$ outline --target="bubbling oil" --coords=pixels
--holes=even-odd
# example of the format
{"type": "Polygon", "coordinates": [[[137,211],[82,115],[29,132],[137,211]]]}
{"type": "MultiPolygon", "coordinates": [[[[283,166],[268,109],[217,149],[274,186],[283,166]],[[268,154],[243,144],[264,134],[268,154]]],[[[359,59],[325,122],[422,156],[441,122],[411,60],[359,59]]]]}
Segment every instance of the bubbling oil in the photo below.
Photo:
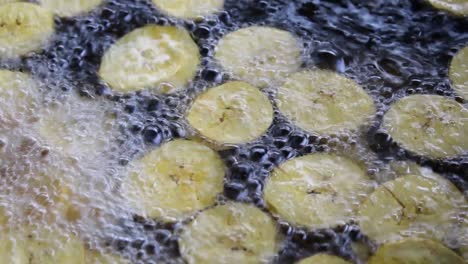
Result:
{"type": "MultiPolygon", "coordinates": [[[[262,208],[267,206],[263,198],[263,189],[271,171],[287,160],[315,152],[334,153],[349,157],[365,168],[368,176],[378,184],[396,178],[400,173],[392,164],[403,161],[414,162],[449,179],[465,196],[468,189],[468,158],[466,154],[451,159],[437,160],[413,154],[399,147],[380,127],[384,114],[392,103],[405,96],[413,94],[436,94],[454,99],[466,106],[462,98],[454,93],[447,76],[448,66],[453,55],[468,42],[467,19],[435,10],[422,0],[387,1],[327,0],[226,0],[223,11],[194,21],[178,19],[166,15],[148,1],[110,0],[88,13],[75,17],[55,18],[55,34],[45,48],[20,58],[0,59],[2,69],[28,74],[38,85],[19,85],[21,94],[32,97],[33,103],[29,109],[17,108],[14,96],[0,102],[0,221],[6,230],[19,230],[31,227],[57,229],[66,237],[77,236],[88,251],[100,251],[115,255],[133,263],[184,263],[178,248],[178,233],[189,219],[179,222],[164,222],[135,215],[120,191],[122,179],[132,167],[132,162],[168,141],[179,138],[200,138],[184,117],[195,99],[206,90],[234,79],[214,58],[217,44],[224,35],[249,26],[268,26],[290,31],[302,44],[301,69],[324,69],[336,71],[356,81],[372,98],[376,107],[375,116],[359,129],[324,135],[303,131],[282,115],[275,104],[277,85],[267,85],[262,91],[271,99],[275,110],[273,123],[263,136],[247,144],[220,147],[201,136],[204,141],[218,151],[227,168],[223,193],[218,195],[218,202],[235,201],[250,203],[262,208]],[[133,30],[148,24],[175,25],[186,29],[199,47],[201,62],[195,77],[181,90],[164,96],[148,89],[126,94],[116,93],[98,77],[98,72],[102,56],[117,40],[133,30]],[[2,215],[8,218],[3,225],[2,215]]],[[[320,252],[328,252],[361,264],[376,245],[353,223],[333,228],[313,230],[295,226],[275,218],[282,241],[275,263],[293,263],[304,257],[320,252]]],[[[468,238],[456,239],[455,233],[449,246],[460,251],[468,246],[468,238]]]]}

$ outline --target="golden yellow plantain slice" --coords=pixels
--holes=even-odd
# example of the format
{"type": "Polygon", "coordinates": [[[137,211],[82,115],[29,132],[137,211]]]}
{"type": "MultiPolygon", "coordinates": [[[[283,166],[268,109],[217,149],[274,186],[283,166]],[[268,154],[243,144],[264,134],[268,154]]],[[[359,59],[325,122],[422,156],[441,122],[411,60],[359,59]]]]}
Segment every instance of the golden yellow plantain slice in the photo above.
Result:
{"type": "Polygon", "coordinates": [[[468,1],[466,0],[427,0],[431,5],[438,9],[444,10],[459,16],[464,16],[468,15],[468,1]]]}
{"type": "MultiPolygon", "coordinates": [[[[464,100],[468,100],[468,46],[466,46],[457,52],[457,53],[453,58],[450,65],[449,72],[449,77],[452,83],[454,89],[460,96],[464,98],[464,100]]],[[[468,0],[467,3],[468,6],[468,0]]]]}
{"type": "Polygon", "coordinates": [[[372,117],[375,112],[375,107],[372,98],[356,83],[352,80],[331,71],[325,70],[315,70],[296,73],[287,78],[285,83],[278,89],[277,103],[279,110],[290,120],[298,126],[303,129],[310,132],[325,133],[333,133],[345,130],[356,130],[372,117]]]}
{"type": "Polygon", "coordinates": [[[112,46],[107,50],[102,59],[99,74],[102,79],[109,84],[112,89],[119,92],[130,92],[150,88],[162,93],[167,93],[182,89],[194,76],[200,61],[200,57],[198,47],[186,30],[173,26],[165,26],[149,25],[138,29],[129,33],[120,39],[112,46]]]}
{"type": "Polygon", "coordinates": [[[446,190],[453,206],[458,212],[459,216],[454,216],[455,219],[459,219],[457,222],[450,226],[449,230],[445,233],[443,241],[451,244],[451,247],[455,248],[464,253],[468,254],[464,248],[468,248],[468,219],[465,218],[468,208],[468,204],[464,194],[460,191],[448,180],[426,167],[421,167],[414,162],[402,161],[397,162],[392,162],[390,165],[393,170],[400,176],[409,175],[419,175],[438,182],[442,189],[446,190]]]}
{"type": "Polygon", "coordinates": [[[135,212],[143,216],[170,221],[180,220],[192,214],[213,204],[217,195],[222,192],[225,172],[225,166],[219,155],[214,151],[202,144],[186,140],[174,140],[151,152],[139,160],[135,162],[134,166],[123,181],[121,189],[123,197],[127,199],[135,212]]]}
{"type": "Polygon", "coordinates": [[[0,260],[6,263],[19,264],[28,263],[28,258],[27,253],[24,247],[22,239],[17,239],[14,233],[10,232],[9,222],[9,218],[7,210],[3,203],[5,202],[2,198],[0,208],[0,260]]]}
{"type": "MultiPolygon", "coordinates": [[[[57,153],[45,147],[37,140],[35,131],[28,127],[23,130],[13,130],[17,137],[9,135],[8,144],[2,148],[3,153],[0,159],[1,172],[0,193],[5,196],[0,196],[0,203],[6,204],[15,215],[15,224],[20,224],[24,221],[29,222],[41,222],[49,224],[70,224],[89,215],[97,207],[88,202],[90,198],[88,192],[82,193],[83,185],[92,185],[89,181],[91,177],[84,172],[84,167],[90,166],[88,162],[83,167],[79,166],[71,159],[64,159],[62,153],[57,153]],[[32,134],[22,134],[28,129],[32,130],[32,134]]],[[[95,183],[99,182],[98,178],[104,177],[104,175],[98,175],[98,171],[92,170],[93,175],[91,180],[95,183]]],[[[98,164],[103,167],[103,162],[98,164]]]]}
{"type": "Polygon", "coordinates": [[[273,108],[267,96],[256,88],[244,82],[230,82],[211,89],[201,95],[196,99],[189,112],[187,118],[190,124],[203,136],[222,144],[239,144],[251,141],[262,135],[269,127],[273,120],[273,108]]]}
{"type": "MultiPolygon", "coordinates": [[[[30,165],[31,161],[28,162],[24,166],[32,166],[31,171],[26,173],[22,171],[15,171],[7,175],[13,179],[4,183],[9,185],[9,189],[5,189],[2,185],[2,192],[8,193],[8,207],[15,221],[13,226],[21,226],[25,223],[34,222],[38,222],[50,225],[58,224],[58,223],[67,225],[79,219],[80,215],[78,209],[75,204],[77,196],[71,185],[74,184],[65,171],[49,167],[45,162],[38,164],[30,165]]],[[[41,161],[33,161],[38,163],[41,161]]]]}
{"type": "Polygon", "coordinates": [[[29,260],[28,264],[42,264],[46,263],[63,264],[85,264],[85,250],[81,241],[73,235],[65,235],[61,232],[57,230],[50,231],[45,229],[43,230],[33,230],[27,233],[25,238],[27,251],[29,260]]]}
{"type": "Polygon", "coordinates": [[[0,70],[0,130],[5,129],[9,129],[23,123],[27,123],[34,120],[33,116],[36,110],[39,97],[39,84],[30,76],[28,74],[6,70],[0,70]]]}
{"type": "Polygon", "coordinates": [[[0,5],[8,3],[17,2],[24,2],[21,0],[0,0],[0,5]]]}
{"type": "Polygon", "coordinates": [[[281,165],[273,171],[265,186],[264,197],[268,207],[271,211],[290,223],[311,228],[328,228],[343,224],[353,219],[360,200],[371,191],[372,183],[362,168],[352,161],[343,157],[326,154],[312,154],[292,159],[281,165]]]}
{"type": "Polygon", "coordinates": [[[255,86],[261,88],[280,82],[289,74],[298,70],[302,63],[301,58],[301,44],[292,34],[286,31],[269,27],[252,26],[235,31],[226,35],[220,40],[216,49],[215,58],[226,71],[233,75],[234,78],[250,83],[255,86]]]}
{"type": "Polygon", "coordinates": [[[351,242],[351,247],[356,257],[356,259],[362,263],[367,263],[367,261],[371,255],[372,254],[372,250],[371,245],[362,241],[351,242]]]}
{"type": "Polygon", "coordinates": [[[384,116],[383,126],[391,137],[404,148],[423,156],[427,156],[433,158],[447,158],[459,155],[468,150],[468,132],[468,110],[454,100],[440,96],[434,95],[412,95],[403,98],[393,104],[384,116]]]}
{"type": "Polygon", "coordinates": [[[46,44],[54,32],[54,21],[53,14],[46,9],[34,4],[30,3],[14,2],[16,3],[8,3],[0,6],[0,57],[12,58],[24,55],[32,51],[38,50],[46,44]]]}
{"type": "Polygon", "coordinates": [[[86,100],[76,97],[71,97],[68,101],[57,104],[44,109],[40,119],[36,126],[36,129],[41,137],[51,148],[67,157],[73,157],[79,160],[87,161],[101,157],[111,146],[116,130],[114,130],[116,121],[105,103],[97,101],[86,100]]]}
{"type": "Polygon", "coordinates": [[[297,264],[350,264],[351,262],[346,261],[343,259],[339,257],[332,255],[326,254],[320,253],[322,254],[317,254],[302,260],[297,264]]]}
{"type": "Polygon", "coordinates": [[[152,0],[155,5],[164,12],[170,15],[181,18],[190,19],[194,19],[206,16],[211,14],[222,10],[224,4],[224,0],[152,0]]]}
{"type": "Polygon", "coordinates": [[[15,264],[29,264],[29,258],[28,253],[24,246],[24,242],[22,237],[18,238],[11,234],[7,232],[1,232],[0,239],[0,256],[2,263],[15,264]]]}
{"type": "Polygon", "coordinates": [[[400,241],[382,245],[377,251],[374,256],[370,259],[369,264],[463,264],[464,260],[452,251],[441,244],[430,240],[416,239],[405,239],[400,241]]]}
{"type": "Polygon", "coordinates": [[[102,252],[91,250],[87,250],[86,253],[86,263],[89,264],[130,264],[130,261],[119,256],[119,255],[102,252]]]}
{"type": "Polygon", "coordinates": [[[51,228],[27,226],[24,225],[19,228],[3,229],[0,236],[0,258],[2,263],[23,264],[85,264],[85,255],[84,247],[81,241],[75,236],[53,227],[51,228]]]}
{"type": "Polygon", "coordinates": [[[217,263],[221,264],[240,263],[246,264],[267,263],[276,255],[278,247],[277,242],[276,226],[272,219],[268,215],[252,205],[237,203],[227,203],[229,204],[214,207],[200,213],[194,220],[184,227],[179,239],[180,250],[182,255],[187,262],[191,264],[200,263],[217,263]]]}
{"type": "Polygon", "coordinates": [[[74,16],[90,11],[100,5],[104,0],[39,0],[40,5],[49,10],[60,16],[65,17],[69,17],[74,16]]]}
{"type": "Polygon", "coordinates": [[[7,214],[6,205],[4,204],[5,202],[3,198],[4,197],[0,197],[2,198],[0,205],[0,233],[7,230],[8,229],[7,227],[9,223],[9,217],[7,214]]]}
{"type": "Polygon", "coordinates": [[[379,243],[384,243],[390,241],[395,241],[407,237],[419,237],[437,240],[444,239],[448,231],[456,226],[456,222],[457,210],[460,204],[464,202],[464,196],[449,182],[440,177],[436,181],[428,177],[416,175],[407,175],[385,183],[376,189],[359,208],[359,224],[363,232],[372,239],[379,243]]]}
{"type": "Polygon", "coordinates": [[[458,206],[462,206],[466,204],[466,200],[463,194],[448,180],[428,167],[422,167],[414,162],[408,161],[394,161],[390,163],[390,168],[396,172],[398,176],[417,175],[437,182],[443,190],[445,190],[450,199],[453,204],[458,206]]]}

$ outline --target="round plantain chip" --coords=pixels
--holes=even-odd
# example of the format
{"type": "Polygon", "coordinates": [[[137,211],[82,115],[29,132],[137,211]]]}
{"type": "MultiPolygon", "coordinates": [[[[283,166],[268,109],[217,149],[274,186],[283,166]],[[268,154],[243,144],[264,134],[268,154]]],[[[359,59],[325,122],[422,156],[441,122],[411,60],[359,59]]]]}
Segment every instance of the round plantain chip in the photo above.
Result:
{"type": "Polygon", "coordinates": [[[297,264],[350,264],[351,262],[346,261],[343,259],[339,257],[332,255],[321,253],[322,254],[317,254],[302,260],[297,264]]]}
{"type": "Polygon", "coordinates": [[[263,134],[269,127],[273,120],[273,108],[267,96],[256,88],[244,82],[230,82],[220,86],[210,89],[197,98],[189,111],[187,118],[189,122],[202,136],[221,144],[238,144],[250,142],[263,134]]]}
{"type": "Polygon", "coordinates": [[[376,252],[374,256],[370,259],[369,264],[462,264],[464,263],[463,259],[452,251],[441,244],[430,240],[417,239],[411,238],[413,239],[406,239],[396,242],[382,245],[376,252]]]}
{"type": "Polygon", "coordinates": [[[89,264],[129,264],[132,263],[128,260],[118,255],[99,251],[91,250],[86,250],[86,263],[89,264]]]}
{"type": "Polygon", "coordinates": [[[250,83],[255,86],[261,88],[280,82],[289,74],[298,70],[302,63],[301,58],[301,44],[292,34],[286,31],[269,27],[252,26],[235,31],[224,36],[219,42],[216,49],[215,58],[226,71],[233,75],[234,78],[250,83]]]}
{"type": "Polygon", "coordinates": [[[29,264],[28,254],[24,247],[23,242],[19,239],[23,238],[16,238],[15,236],[8,233],[3,232],[0,236],[0,256],[1,260],[5,263],[22,264],[29,264]]]}
{"type": "Polygon", "coordinates": [[[222,10],[224,4],[224,0],[152,0],[155,5],[164,12],[172,16],[187,19],[195,19],[203,17],[222,10]]]}
{"type": "Polygon", "coordinates": [[[376,189],[362,204],[359,209],[359,224],[363,232],[374,241],[381,243],[398,240],[407,237],[418,237],[437,240],[443,240],[450,229],[456,226],[456,218],[458,214],[459,205],[464,202],[464,197],[451,183],[439,176],[437,180],[434,180],[435,175],[428,177],[417,175],[407,175],[385,183],[376,189]]]}
{"type": "Polygon", "coordinates": [[[273,171],[265,187],[264,196],[267,206],[271,211],[290,223],[311,228],[328,228],[343,224],[353,219],[358,205],[364,196],[370,192],[373,184],[361,167],[352,161],[344,157],[327,154],[311,154],[301,157],[292,159],[281,165],[273,171]]]}
{"type": "Polygon", "coordinates": [[[459,191],[456,186],[439,174],[435,172],[429,167],[423,167],[414,162],[405,160],[406,161],[392,161],[390,164],[390,168],[395,171],[398,176],[417,175],[437,182],[443,190],[444,190],[448,193],[453,204],[458,206],[462,206],[466,204],[466,199],[462,192],[459,191]]]}
{"type": "MultiPolygon", "coordinates": [[[[51,228],[41,227],[36,228],[32,226],[23,226],[20,228],[10,229],[2,232],[0,242],[0,258],[2,263],[23,264],[43,264],[47,263],[62,264],[85,264],[85,250],[81,241],[74,235],[54,227],[51,228]]],[[[42,225],[39,222],[38,226],[42,225]]]]}
{"type": "Polygon", "coordinates": [[[227,203],[229,204],[214,207],[200,213],[194,220],[184,227],[179,239],[180,250],[182,255],[187,262],[191,264],[202,263],[221,263],[225,264],[234,263],[243,263],[248,264],[263,263],[267,263],[276,255],[278,247],[277,242],[276,227],[271,217],[254,206],[240,203],[227,203]]]}
{"type": "Polygon", "coordinates": [[[78,15],[82,13],[88,12],[100,5],[105,0],[39,0],[40,5],[49,10],[60,16],[65,17],[70,17],[78,15]]]}
{"type": "MultiPolygon", "coordinates": [[[[10,231],[9,225],[9,218],[7,212],[3,204],[0,207],[0,258],[4,263],[24,264],[28,263],[28,258],[26,250],[25,250],[23,241],[16,238],[17,234],[10,231]]],[[[2,203],[4,202],[2,198],[2,203]]]]}
{"type": "Polygon", "coordinates": [[[1,5],[9,3],[18,2],[24,2],[21,0],[0,0],[0,5],[1,5]]]}
{"type": "MultiPolygon", "coordinates": [[[[53,210],[62,211],[62,198],[64,187],[58,180],[38,172],[29,177],[23,176],[22,178],[23,182],[14,186],[10,186],[8,196],[1,196],[0,215],[0,258],[3,263],[26,264],[41,264],[45,263],[70,264],[85,264],[83,244],[77,237],[65,230],[57,227],[58,222],[48,218],[39,217],[39,214],[51,215],[53,210]],[[16,192],[18,196],[12,196],[12,191],[16,192]]],[[[5,190],[1,190],[3,194],[5,190]]]]}
{"type": "Polygon", "coordinates": [[[198,47],[192,39],[187,31],[181,28],[173,26],[165,26],[149,25],[137,29],[127,34],[120,39],[106,51],[103,57],[99,71],[99,76],[106,82],[116,91],[125,93],[150,88],[161,93],[167,93],[182,89],[194,76],[200,61],[200,56],[198,47]]]}
{"type": "Polygon", "coordinates": [[[26,249],[29,261],[28,263],[33,264],[53,263],[62,264],[85,264],[85,250],[83,244],[78,238],[71,234],[65,235],[61,232],[57,230],[46,230],[32,230],[26,234],[26,249]]]}
{"type": "Polygon", "coordinates": [[[11,214],[14,221],[11,226],[21,227],[25,224],[38,222],[50,225],[58,224],[65,225],[70,225],[81,217],[79,209],[76,203],[81,196],[75,191],[75,185],[78,185],[79,180],[71,179],[69,172],[65,169],[50,165],[48,161],[42,160],[36,160],[18,161],[17,166],[11,168],[12,171],[5,174],[9,179],[0,186],[2,193],[6,194],[2,201],[9,205],[4,208],[7,208],[11,214]],[[22,169],[14,169],[20,167],[22,169]]]}
{"type": "Polygon", "coordinates": [[[404,148],[423,156],[427,156],[433,158],[450,158],[462,154],[468,150],[468,132],[468,110],[454,100],[440,96],[434,95],[412,95],[403,98],[393,104],[384,116],[383,126],[391,137],[404,148]]]}
{"type": "Polygon", "coordinates": [[[468,15],[468,1],[466,0],[427,0],[432,6],[438,9],[442,10],[447,11],[455,15],[464,16],[468,15]]]}
{"type": "Polygon", "coordinates": [[[42,48],[48,41],[54,32],[54,21],[53,14],[47,10],[35,4],[18,2],[17,2],[0,5],[0,57],[14,58],[42,48]]]}
{"type": "Polygon", "coordinates": [[[138,160],[123,181],[121,188],[122,195],[128,200],[135,213],[143,216],[170,221],[180,220],[197,212],[215,203],[216,196],[222,192],[225,172],[225,165],[218,154],[206,146],[196,142],[178,139],[167,143],[138,160]]]}
{"type": "MultiPolygon", "coordinates": [[[[457,52],[457,53],[453,58],[450,65],[449,72],[449,77],[452,83],[453,87],[457,94],[464,98],[464,100],[468,100],[468,46],[466,46],[457,52]]],[[[467,3],[468,6],[468,0],[467,3]]]]}
{"type": "Polygon", "coordinates": [[[61,179],[62,175],[55,171],[49,169],[48,171],[43,171],[37,172],[32,175],[25,175],[22,177],[27,186],[23,191],[18,193],[19,195],[17,202],[21,208],[20,217],[24,217],[36,221],[46,221],[51,224],[63,220],[67,220],[67,212],[71,207],[70,201],[68,198],[71,190],[66,184],[65,180],[61,179]]]}
{"type": "Polygon", "coordinates": [[[315,70],[296,73],[287,78],[285,83],[278,89],[277,103],[279,110],[290,120],[298,126],[303,129],[310,132],[327,133],[333,133],[345,130],[356,130],[372,117],[376,111],[372,98],[356,83],[352,80],[331,71],[323,70],[315,70]]]}
{"type": "Polygon", "coordinates": [[[9,129],[18,125],[32,120],[38,103],[39,85],[30,75],[24,73],[5,70],[0,70],[0,130],[9,129]]]}
{"type": "Polygon", "coordinates": [[[444,233],[443,241],[450,243],[451,247],[456,248],[460,248],[459,250],[463,250],[462,248],[468,246],[468,221],[465,216],[467,211],[468,205],[465,195],[454,186],[451,182],[435,172],[431,169],[426,167],[422,167],[413,162],[405,161],[395,161],[390,164],[390,166],[399,176],[410,175],[418,175],[438,182],[442,189],[449,193],[449,197],[452,204],[458,215],[453,217],[455,219],[459,219],[444,233]]]}
{"type": "Polygon", "coordinates": [[[43,109],[39,121],[36,125],[36,129],[41,137],[49,147],[67,157],[72,157],[79,160],[90,161],[98,157],[102,157],[105,152],[110,150],[111,144],[116,132],[114,128],[116,120],[104,103],[93,101],[84,100],[77,97],[71,97],[69,101],[53,105],[43,109]]]}

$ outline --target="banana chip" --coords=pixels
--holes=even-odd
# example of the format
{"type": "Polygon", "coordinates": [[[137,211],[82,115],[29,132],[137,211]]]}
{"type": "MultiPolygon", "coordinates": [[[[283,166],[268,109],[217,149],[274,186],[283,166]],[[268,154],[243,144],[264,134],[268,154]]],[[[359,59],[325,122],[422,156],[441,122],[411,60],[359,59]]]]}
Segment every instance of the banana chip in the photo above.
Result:
{"type": "MultiPolygon", "coordinates": [[[[458,52],[453,58],[449,70],[449,77],[452,83],[454,90],[461,96],[466,100],[468,100],[468,45],[460,50],[458,52]]],[[[467,4],[468,6],[468,1],[467,4]]]]}
{"type": "Polygon", "coordinates": [[[372,183],[362,168],[352,161],[343,157],[326,154],[312,154],[290,160],[281,165],[273,171],[265,187],[264,197],[268,207],[273,213],[294,224],[311,228],[327,228],[346,223],[355,217],[356,208],[363,196],[371,191],[372,183]]]}
{"type": "Polygon", "coordinates": [[[16,195],[13,201],[9,201],[2,198],[0,208],[0,257],[1,263],[24,264],[42,264],[46,263],[63,264],[85,264],[84,246],[79,238],[58,226],[64,223],[56,220],[57,215],[53,216],[54,212],[62,214],[69,205],[64,196],[67,191],[65,185],[59,180],[60,176],[52,176],[37,172],[33,177],[29,177],[23,176],[23,182],[15,185],[12,184],[11,189],[16,195]]]}
{"type": "Polygon", "coordinates": [[[374,256],[370,259],[369,264],[463,264],[464,262],[462,258],[457,255],[452,251],[441,244],[429,240],[415,239],[407,239],[393,243],[385,244],[378,249],[374,256]]]}
{"type": "Polygon", "coordinates": [[[16,236],[8,233],[2,232],[2,236],[0,240],[0,257],[4,263],[21,264],[29,264],[29,258],[28,253],[24,247],[23,241],[19,240],[23,238],[16,238],[16,236]]]}
{"type": "Polygon", "coordinates": [[[239,144],[251,141],[262,135],[269,127],[273,120],[273,108],[267,96],[256,88],[244,82],[231,82],[211,89],[201,95],[196,99],[189,112],[187,118],[190,124],[203,136],[222,144],[239,144]]]}
{"type": "Polygon", "coordinates": [[[35,230],[25,236],[27,237],[26,241],[27,245],[26,248],[29,258],[29,263],[34,264],[54,263],[61,264],[85,264],[85,250],[83,244],[79,239],[72,235],[65,236],[57,231],[39,231],[35,230]]]}
{"type": "Polygon", "coordinates": [[[394,103],[384,116],[383,126],[391,137],[404,148],[420,155],[435,158],[447,158],[459,155],[468,150],[468,117],[468,110],[454,100],[440,96],[434,95],[412,95],[403,98],[394,103]]]}
{"type": "Polygon", "coordinates": [[[173,26],[165,26],[149,25],[138,29],[129,33],[120,39],[104,54],[99,71],[100,77],[106,82],[116,91],[125,93],[150,88],[162,93],[167,93],[182,89],[194,76],[200,61],[200,56],[198,47],[186,30],[173,26]]]}
{"type": "Polygon", "coordinates": [[[394,241],[407,237],[418,237],[439,240],[443,240],[449,230],[456,226],[456,218],[458,211],[459,205],[465,202],[464,197],[451,183],[439,176],[434,175],[427,177],[416,175],[407,175],[385,183],[376,189],[359,208],[359,219],[361,230],[368,236],[379,243],[394,241]],[[437,176],[437,180],[431,179],[437,176]]]}
{"type": "Polygon", "coordinates": [[[276,255],[278,247],[277,242],[276,227],[273,221],[268,215],[257,208],[251,205],[236,203],[230,203],[225,205],[217,206],[202,212],[191,222],[183,229],[179,239],[180,249],[182,255],[188,263],[192,264],[197,263],[218,263],[222,264],[237,263],[248,264],[267,263],[276,255]]]}
{"type": "Polygon", "coordinates": [[[86,263],[89,264],[130,264],[130,261],[123,258],[118,255],[112,254],[96,251],[87,250],[86,253],[86,263]]]}
{"type": "Polygon", "coordinates": [[[394,171],[400,176],[412,175],[416,175],[427,178],[434,181],[437,181],[441,188],[447,191],[453,203],[457,205],[461,205],[465,203],[465,199],[463,194],[448,180],[428,167],[420,167],[417,163],[410,161],[392,161],[390,164],[390,168],[394,171]]]}
{"type": "Polygon", "coordinates": [[[71,234],[66,234],[57,228],[47,229],[42,227],[34,228],[31,226],[23,226],[20,228],[10,229],[2,231],[2,236],[0,240],[0,258],[2,263],[23,264],[47,264],[51,263],[58,264],[86,264],[85,259],[85,251],[82,242],[75,236],[71,234]]]}
{"type": "Polygon", "coordinates": [[[40,5],[49,10],[60,16],[65,17],[69,17],[81,14],[90,11],[100,5],[104,0],[39,0],[40,5]]]}
{"type": "Polygon", "coordinates": [[[223,191],[223,186],[225,171],[225,166],[219,155],[214,151],[202,144],[186,140],[173,140],[148,154],[136,162],[135,166],[124,180],[122,186],[122,194],[129,202],[135,212],[143,216],[170,221],[180,220],[215,203],[216,196],[223,191]]]}
{"type": "Polygon", "coordinates": [[[431,4],[435,7],[435,8],[450,12],[451,13],[456,14],[454,15],[464,16],[468,15],[468,1],[464,0],[426,0],[431,4]]]}
{"type": "Polygon", "coordinates": [[[46,9],[34,4],[30,3],[14,2],[16,3],[8,3],[0,6],[0,56],[9,58],[21,56],[41,48],[46,44],[54,32],[54,21],[53,14],[46,9]]]}
{"type": "Polygon", "coordinates": [[[103,156],[104,153],[109,150],[113,137],[117,131],[113,130],[115,123],[115,119],[107,110],[104,104],[102,104],[73,97],[69,101],[43,109],[42,117],[36,125],[36,129],[41,137],[49,147],[67,157],[72,157],[81,160],[89,161],[103,156]]]}
{"type": "Polygon", "coordinates": [[[4,129],[8,129],[31,120],[37,107],[39,90],[39,85],[32,77],[24,73],[5,70],[0,70],[0,130],[4,129]]]}
{"type": "Polygon", "coordinates": [[[339,257],[333,255],[325,254],[317,254],[302,260],[297,264],[350,264],[351,262],[346,261],[343,259],[339,257]]]}
{"type": "Polygon", "coordinates": [[[0,0],[0,5],[8,3],[17,2],[23,2],[20,0],[0,0]]]}
{"type": "Polygon", "coordinates": [[[276,28],[254,26],[241,29],[226,35],[220,40],[216,49],[215,58],[226,71],[232,74],[234,78],[250,83],[255,86],[261,88],[280,82],[289,74],[298,70],[302,63],[301,58],[301,45],[297,39],[290,33],[276,28]]]}
{"type": "Polygon", "coordinates": [[[152,0],[155,5],[164,12],[170,15],[181,18],[190,19],[194,19],[206,16],[217,12],[222,10],[224,4],[224,0],[152,0]]]}
{"type": "Polygon", "coordinates": [[[278,89],[277,103],[279,110],[290,120],[298,126],[303,129],[310,132],[325,133],[333,133],[345,130],[356,130],[372,117],[376,111],[372,98],[356,83],[352,80],[331,71],[323,70],[315,70],[296,73],[287,78],[285,83],[278,89]]]}

